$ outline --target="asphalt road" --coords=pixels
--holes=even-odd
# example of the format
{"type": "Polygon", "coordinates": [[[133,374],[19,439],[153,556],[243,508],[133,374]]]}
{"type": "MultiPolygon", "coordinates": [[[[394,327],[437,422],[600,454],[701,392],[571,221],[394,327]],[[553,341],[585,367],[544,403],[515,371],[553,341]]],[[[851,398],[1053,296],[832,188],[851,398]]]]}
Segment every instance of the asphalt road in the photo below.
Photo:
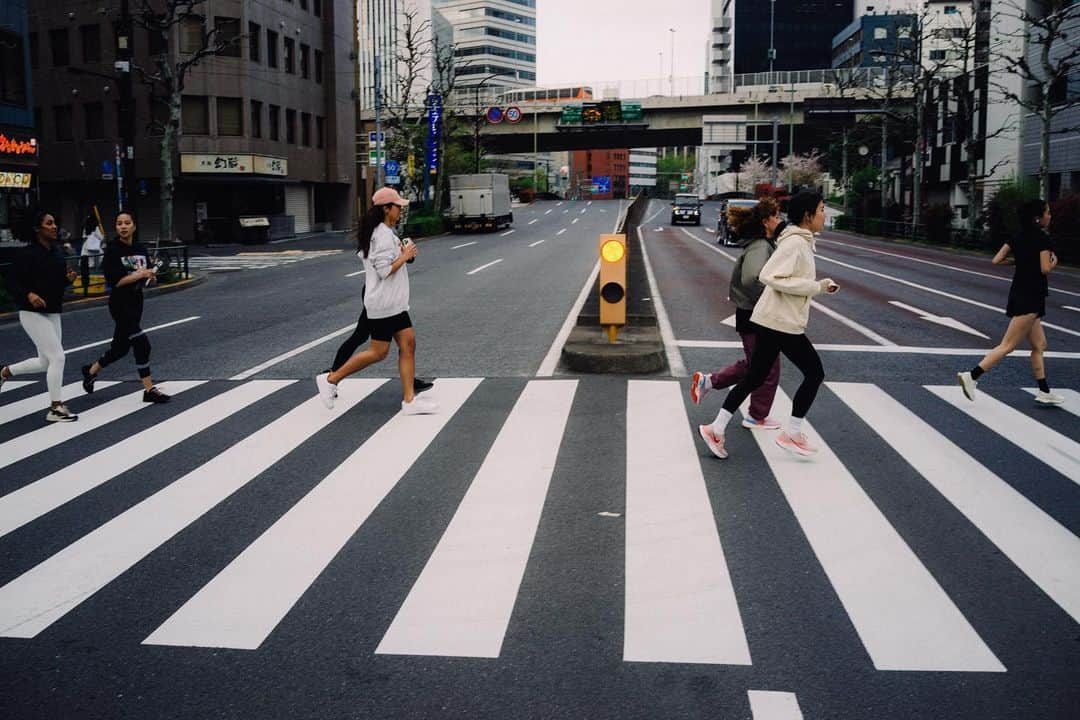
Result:
{"type": "MultiPolygon", "coordinates": [[[[79,423],[42,427],[43,383],[5,385],[0,403],[0,718],[795,718],[901,718],[1068,718],[1080,707],[1080,502],[1080,364],[1080,277],[1055,272],[1048,310],[1051,382],[1070,395],[1066,408],[1035,407],[1025,358],[1009,359],[982,380],[978,403],[960,400],[953,375],[999,338],[1009,271],[984,258],[825,233],[819,244],[819,269],[843,287],[811,315],[810,335],[821,347],[828,377],[809,419],[823,452],[811,462],[794,461],[763,435],[731,425],[727,462],[711,457],[693,427],[715,415],[722,393],[691,404],[684,377],[537,377],[596,260],[596,238],[615,226],[619,202],[565,203],[516,208],[513,234],[451,235],[424,240],[410,274],[420,373],[440,378],[432,392],[444,410],[434,417],[401,417],[393,359],[358,375],[330,412],[315,400],[311,376],[327,365],[359,309],[360,264],[339,238],[213,252],[201,286],[148,300],[144,326],[177,323],[152,332],[154,375],[177,396],[168,406],[141,405],[130,360],[109,368],[94,396],[66,395],[79,423]],[[948,328],[894,302],[955,321],[948,328]]],[[[739,357],[726,292],[732,261],[717,249],[708,227],[669,228],[665,204],[653,203],[643,235],[671,332],[672,362],[689,370],[712,368],[739,357]]],[[[65,347],[106,340],[112,330],[105,307],[64,314],[65,347]]],[[[3,362],[32,351],[18,325],[0,325],[3,362]]],[[[69,353],[66,383],[101,350],[99,346],[69,353]]],[[[782,389],[792,395],[798,374],[785,367],[782,389]]],[[[782,394],[774,414],[787,417],[782,394]]]]}

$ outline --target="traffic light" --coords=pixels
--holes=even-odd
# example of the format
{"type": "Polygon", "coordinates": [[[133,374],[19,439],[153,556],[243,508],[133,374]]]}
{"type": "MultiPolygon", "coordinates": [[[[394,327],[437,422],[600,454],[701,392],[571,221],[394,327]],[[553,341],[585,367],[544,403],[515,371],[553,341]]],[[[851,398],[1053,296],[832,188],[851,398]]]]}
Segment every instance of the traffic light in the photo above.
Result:
{"type": "Polygon", "coordinates": [[[600,290],[600,324],[607,329],[609,341],[615,342],[619,326],[625,325],[626,319],[627,256],[628,248],[625,235],[601,235],[599,244],[600,260],[599,284],[600,290]]]}

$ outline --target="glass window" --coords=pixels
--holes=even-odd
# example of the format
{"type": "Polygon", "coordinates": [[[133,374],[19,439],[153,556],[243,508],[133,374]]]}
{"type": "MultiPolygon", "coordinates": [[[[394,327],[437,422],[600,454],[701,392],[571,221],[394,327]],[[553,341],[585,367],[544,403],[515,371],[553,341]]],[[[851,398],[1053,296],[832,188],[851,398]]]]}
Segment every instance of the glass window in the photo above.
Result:
{"type": "Polygon", "coordinates": [[[296,111],[291,109],[286,109],[285,117],[286,135],[285,142],[293,146],[296,141],[296,111]]]}
{"type": "Polygon", "coordinates": [[[38,33],[33,32],[29,34],[30,61],[32,69],[37,69],[39,65],[40,46],[38,33]]]}
{"type": "Polygon", "coordinates": [[[168,53],[168,43],[166,37],[159,31],[152,29],[147,29],[147,40],[148,52],[151,57],[157,57],[168,53]]]}
{"type": "Polygon", "coordinates": [[[182,99],[181,117],[182,129],[185,134],[196,135],[209,135],[209,127],[208,99],[206,96],[184,95],[182,99]]]}
{"type": "Polygon", "coordinates": [[[887,39],[888,35],[888,29],[885,27],[876,27],[874,30],[874,39],[880,40],[883,39],[887,39]]]}
{"type": "Polygon", "coordinates": [[[323,53],[319,50],[314,50],[314,76],[315,82],[321,84],[323,81],[323,66],[324,62],[323,53]]]}
{"type": "Polygon", "coordinates": [[[273,31],[267,30],[267,65],[271,68],[278,68],[278,34],[273,31]]]}
{"type": "Polygon", "coordinates": [[[310,70],[310,47],[305,44],[300,44],[300,69],[302,78],[307,79],[309,78],[310,70]]]}
{"type": "Polygon", "coordinates": [[[322,17],[322,0],[313,0],[312,6],[313,8],[313,14],[317,17],[322,17]]]}
{"type": "Polygon", "coordinates": [[[325,144],[325,117],[316,117],[316,147],[320,149],[324,148],[325,144]]]}
{"type": "Polygon", "coordinates": [[[279,141],[280,137],[280,106],[270,104],[268,110],[269,139],[273,141],[279,141]]]}
{"type": "Polygon", "coordinates": [[[242,98],[228,97],[218,97],[216,101],[217,109],[217,135],[222,136],[243,136],[242,109],[242,98]]]}
{"type": "Polygon", "coordinates": [[[97,63],[101,61],[102,54],[101,49],[101,41],[100,26],[96,24],[91,25],[84,25],[80,27],[80,35],[82,47],[82,55],[84,63],[97,63]]]}
{"type": "Polygon", "coordinates": [[[72,106],[69,104],[53,106],[55,134],[56,141],[69,141],[73,139],[72,132],[72,106]]]}
{"type": "Polygon", "coordinates": [[[291,38],[286,37],[284,40],[284,68],[287,73],[295,73],[295,41],[291,38]]]}
{"type": "Polygon", "coordinates": [[[308,9],[308,0],[300,0],[299,3],[301,9],[306,10],[308,9]]]}
{"type": "Polygon", "coordinates": [[[205,41],[204,22],[204,18],[197,16],[190,16],[183,19],[180,25],[180,52],[186,54],[193,54],[204,48],[205,41]]]}
{"type": "Polygon", "coordinates": [[[308,147],[311,147],[311,115],[308,113],[301,113],[301,145],[308,147]]]}
{"type": "Polygon", "coordinates": [[[24,56],[24,47],[21,36],[13,33],[0,31],[0,104],[8,104],[23,107],[27,103],[26,82],[26,70],[24,56]]]}
{"type": "Polygon", "coordinates": [[[70,55],[68,35],[68,31],[66,28],[50,30],[49,33],[51,54],[53,66],[61,67],[70,65],[70,55]]]}
{"type": "Polygon", "coordinates": [[[101,139],[105,138],[104,117],[104,105],[100,102],[84,103],[83,108],[85,120],[85,126],[86,138],[90,140],[101,139]]]}
{"type": "Polygon", "coordinates": [[[260,51],[261,29],[257,23],[248,22],[248,29],[249,60],[256,63],[260,62],[260,51]]]}
{"type": "Polygon", "coordinates": [[[257,139],[262,137],[262,102],[252,100],[250,103],[250,117],[251,137],[257,139]]]}
{"type": "Polygon", "coordinates": [[[217,30],[217,40],[229,43],[218,54],[222,56],[231,57],[241,57],[241,51],[240,41],[241,37],[241,24],[239,18],[221,17],[215,17],[215,27],[217,30]]]}

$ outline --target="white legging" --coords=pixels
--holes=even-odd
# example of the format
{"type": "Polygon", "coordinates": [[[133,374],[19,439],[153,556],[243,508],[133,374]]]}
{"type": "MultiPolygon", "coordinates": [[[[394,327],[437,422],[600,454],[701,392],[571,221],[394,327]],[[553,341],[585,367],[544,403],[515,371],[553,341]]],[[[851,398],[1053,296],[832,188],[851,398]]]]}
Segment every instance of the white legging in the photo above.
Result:
{"type": "Polygon", "coordinates": [[[34,373],[45,372],[50,401],[54,403],[60,402],[65,360],[65,355],[62,345],[61,315],[57,313],[43,313],[20,311],[19,316],[21,325],[36,347],[39,356],[8,366],[9,373],[13,376],[34,373]]]}

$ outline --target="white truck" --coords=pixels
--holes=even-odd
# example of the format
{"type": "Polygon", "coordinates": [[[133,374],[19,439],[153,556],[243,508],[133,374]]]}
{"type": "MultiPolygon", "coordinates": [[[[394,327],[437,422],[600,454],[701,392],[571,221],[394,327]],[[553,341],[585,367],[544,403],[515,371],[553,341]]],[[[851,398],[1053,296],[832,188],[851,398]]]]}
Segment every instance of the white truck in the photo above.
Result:
{"type": "Polygon", "coordinates": [[[508,176],[504,174],[483,173],[479,174],[453,175],[450,179],[450,200],[449,219],[451,227],[455,230],[470,229],[481,229],[496,230],[509,225],[513,222],[508,176]]]}

